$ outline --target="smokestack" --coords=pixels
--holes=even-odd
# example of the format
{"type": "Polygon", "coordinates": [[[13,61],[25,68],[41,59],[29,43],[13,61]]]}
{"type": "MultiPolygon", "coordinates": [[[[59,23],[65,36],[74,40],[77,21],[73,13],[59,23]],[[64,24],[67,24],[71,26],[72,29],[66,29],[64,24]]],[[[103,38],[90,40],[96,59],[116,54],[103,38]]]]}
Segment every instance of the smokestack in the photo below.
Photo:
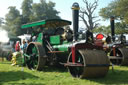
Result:
{"type": "Polygon", "coordinates": [[[114,21],[114,17],[112,16],[110,20],[111,28],[111,32],[112,40],[115,41],[115,36],[114,38],[115,34],[115,30],[114,21]]]}
{"type": "Polygon", "coordinates": [[[79,5],[76,1],[74,4],[73,2],[72,9],[73,23],[73,40],[76,41],[77,41],[78,36],[78,32],[79,22],[79,8],[80,10],[79,5]]]}

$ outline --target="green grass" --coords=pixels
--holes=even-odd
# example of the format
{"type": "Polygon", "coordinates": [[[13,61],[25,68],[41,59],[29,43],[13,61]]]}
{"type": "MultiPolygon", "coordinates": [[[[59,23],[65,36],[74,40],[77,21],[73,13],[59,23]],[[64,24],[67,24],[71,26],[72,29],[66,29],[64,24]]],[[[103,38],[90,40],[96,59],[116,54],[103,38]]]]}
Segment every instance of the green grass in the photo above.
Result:
{"type": "Polygon", "coordinates": [[[0,85],[112,85],[128,85],[128,67],[119,66],[115,66],[114,68],[114,72],[113,73],[111,67],[106,77],[102,78],[92,79],[82,79],[74,78],[68,73],[67,69],[60,69],[49,67],[45,67],[43,71],[28,70],[25,66],[23,71],[22,72],[22,67],[12,66],[11,66],[10,62],[1,62],[0,60],[0,85]]]}

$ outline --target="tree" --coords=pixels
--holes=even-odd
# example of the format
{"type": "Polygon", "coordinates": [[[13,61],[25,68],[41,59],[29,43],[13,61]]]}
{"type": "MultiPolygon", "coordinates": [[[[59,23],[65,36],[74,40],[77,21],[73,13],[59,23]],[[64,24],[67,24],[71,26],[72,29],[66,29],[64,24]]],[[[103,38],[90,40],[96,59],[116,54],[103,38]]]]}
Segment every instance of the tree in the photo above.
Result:
{"type": "MultiPolygon", "coordinates": [[[[27,22],[23,24],[25,24],[31,22],[33,22],[41,20],[52,19],[57,19],[61,17],[58,16],[59,12],[53,7],[55,7],[55,3],[50,1],[48,2],[45,1],[47,0],[40,0],[40,3],[32,3],[31,6],[33,6],[29,9],[31,9],[31,12],[27,18],[29,19],[26,19],[28,20],[24,19],[25,18],[27,17],[23,17],[23,19],[24,20],[28,21],[27,22]]],[[[26,30],[25,28],[24,31],[26,31],[25,34],[28,30],[29,33],[29,29],[26,30]]]]}
{"type": "Polygon", "coordinates": [[[30,16],[30,20],[33,21],[35,21],[47,19],[55,19],[60,18],[58,15],[59,12],[58,11],[54,9],[55,5],[56,4],[50,1],[49,1],[47,4],[45,0],[40,0],[40,3],[34,3],[32,6],[32,10],[33,14],[32,12],[33,15],[30,16]]]}
{"type": "Polygon", "coordinates": [[[0,25],[1,27],[3,23],[4,25],[4,20],[3,22],[4,18],[0,17],[0,25]]]}
{"type": "Polygon", "coordinates": [[[127,12],[128,6],[128,1],[126,0],[118,0],[117,7],[115,10],[118,10],[116,11],[118,16],[120,16],[120,19],[127,24],[128,24],[128,18],[127,20],[128,16],[128,10],[127,12]]]}
{"type": "Polygon", "coordinates": [[[40,0],[40,3],[33,3],[33,0],[24,0],[22,4],[22,8],[21,6],[22,10],[22,12],[24,23],[32,22],[35,21],[47,19],[60,18],[58,15],[60,13],[53,7],[55,7],[55,3],[51,1],[50,0],[47,4],[46,0],[40,0]]]}
{"type": "Polygon", "coordinates": [[[104,17],[105,21],[106,19],[110,19],[111,16],[114,16],[116,19],[118,16],[116,14],[115,8],[116,10],[117,5],[118,1],[117,3],[118,0],[114,0],[116,1],[112,1],[107,7],[101,9],[99,13],[100,17],[101,15],[103,19],[104,17]]]}
{"type": "Polygon", "coordinates": [[[126,33],[126,31],[127,27],[125,23],[120,22],[116,22],[118,23],[115,23],[115,33],[118,34],[126,33]]]}
{"type": "Polygon", "coordinates": [[[108,6],[101,9],[99,13],[99,14],[102,18],[106,20],[110,18],[112,16],[116,17],[114,18],[117,19],[124,23],[128,24],[128,18],[127,20],[128,15],[128,11],[126,11],[128,7],[128,1],[126,0],[116,0],[112,1],[109,5],[108,3],[108,6]]]}
{"type": "Polygon", "coordinates": [[[10,31],[10,34],[15,35],[20,35],[21,33],[22,32],[20,26],[21,28],[22,21],[21,23],[22,19],[22,18],[20,14],[19,10],[17,10],[15,6],[11,6],[7,9],[9,9],[9,13],[7,14],[6,14],[5,18],[6,22],[5,25],[7,26],[6,29],[9,33],[10,31]]]}
{"type": "Polygon", "coordinates": [[[27,31],[26,29],[24,30],[21,29],[21,25],[24,24],[29,23],[35,21],[47,19],[60,18],[58,15],[59,12],[53,7],[55,7],[55,3],[54,3],[50,1],[48,3],[44,0],[40,0],[40,3],[33,3],[33,0],[24,0],[21,7],[22,11],[22,14],[19,13],[21,12],[17,9],[16,8],[15,6],[11,6],[7,9],[9,9],[9,11],[6,15],[5,19],[6,21],[5,26],[3,26],[5,30],[6,29],[9,33],[11,35],[16,35],[14,36],[20,35],[28,32],[27,31]]]}
{"type": "Polygon", "coordinates": [[[106,34],[106,35],[111,33],[110,26],[100,26],[95,29],[93,29],[94,34],[95,33],[99,33],[106,34]]]}
{"type": "Polygon", "coordinates": [[[109,5],[108,3],[108,6],[101,9],[99,13],[100,16],[105,20],[111,19],[109,18],[112,16],[113,16],[116,18],[114,19],[120,22],[115,23],[115,33],[119,34],[127,32],[128,27],[127,29],[128,19],[127,20],[128,15],[128,11],[126,11],[128,7],[128,1],[126,0],[116,0],[112,1],[109,5]]]}
{"type": "Polygon", "coordinates": [[[85,7],[81,7],[80,13],[79,17],[80,15],[80,17],[83,21],[87,28],[88,29],[92,30],[93,29],[97,27],[98,25],[97,21],[100,21],[98,20],[94,20],[98,17],[93,15],[95,10],[96,10],[96,9],[98,5],[98,0],[96,0],[92,3],[90,3],[86,0],[83,0],[84,4],[85,2],[86,7],[84,8],[85,7]]]}
{"type": "Polygon", "coordinates": [[[61,17],[58,16],[59,12],[53,7],[55,7],[55,3],[51,1],[50,0],[48,4],[47,2],[47,9],[46,13],[47,15],[47,19],[57,19],[61,17]]]}
{"type": "MultiPolygon", "coordinates": [[[[127,27],[125,23],[118,22],[116,23],[115,24],[115,34],[117,34],[128,33],[128,32],[125,28],[127,27]]],[[[101,26],[93,30],[94,33],[102,33],[108,35],[106,34],[111,34],[111,29],[110,25],[108,26],[101,26]]]]}
{"type": "Polygon", "coordinates": [[[30,22],[30,15],[32,15],[32,8],[33,0],[24,0],[22,3],[21,10],[22,8],[22,11],[23,23],[27,23],[30,22]]]}

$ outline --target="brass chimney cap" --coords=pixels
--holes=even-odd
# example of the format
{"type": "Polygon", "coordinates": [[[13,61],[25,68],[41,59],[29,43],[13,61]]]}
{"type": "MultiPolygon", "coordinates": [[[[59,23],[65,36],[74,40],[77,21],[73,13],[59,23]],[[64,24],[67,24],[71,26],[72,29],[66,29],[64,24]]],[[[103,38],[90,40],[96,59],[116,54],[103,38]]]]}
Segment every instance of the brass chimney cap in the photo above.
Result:
{"type": "Polygon", "coordinates": [[[75,10],[79,10],[80,8],[78,3],[76,1],[74,4],[73,2],[72,9],[75,10]]]}

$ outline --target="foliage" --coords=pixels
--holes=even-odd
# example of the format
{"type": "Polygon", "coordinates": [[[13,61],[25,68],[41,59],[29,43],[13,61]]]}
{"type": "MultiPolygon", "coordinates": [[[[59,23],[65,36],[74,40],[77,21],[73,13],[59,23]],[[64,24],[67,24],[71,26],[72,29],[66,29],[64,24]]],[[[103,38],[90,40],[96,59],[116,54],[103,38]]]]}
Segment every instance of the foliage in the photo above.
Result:
{"type": "Polygon", "coordinates": [[[21,9],[22,9],[23,22],[24,23],[30,22],[30,19],[29,18],[32,13],[32,8],[33,0],[24,0],[22,3],[21,9]]]}
{"type": "Polygon", "coordinates": [[[126,0],[120,0],[118,6],[117,11],[117,15],[121,16],[121,21],[122,19],[125,23],[126,22],[127,25],[128,23],[128,18],[127,20],[128,16],[128,10],[127,12],[128,5],[128,1],[126,0]]]}
{"type": "Polygon", "coordinates": [[[22,18],[18,9],[17,10],[15,6],[11,6],[7,9],[9,9],[9,11],[6,15],[6,19],[5,17],[6,22],[6,24],[5,22],[6,28],[5,28],[10,34],[17,35],[22,33],[19,31],[21,31],[20,27],[22,23],[22,18]]]}
{"type": "Polygon", "coordinates": [[[128,21],[127,16],[128,18],[128,11],[126,11],[128,6],[128,1],[126,0],[114,0],[109,4],[108,5],[108,6],[101,9],[99,13],[101,17],[102,16],[104,20],[110,19],[111,16],[114,16],[116,18],[114,19],[120,22],[115,23],[115,30],[116,28],[115,32],[116,34],[127,33],[128,33],[128,26],[127,28],[128,21]]]}
{"type": "MultiPolygon", "coordinates": [[[[127,27],[125,23],[118,22],[116,23],[115,24],[115,34],[117,34],[128,33],[127,27]]],[[[111,26],[110,25],[108,26],[100,26],[95,29],[93,29],[93,32],[96,33],[102,33],[108,35],[106,34],[111,34],[111,26]]]]}
{"type": "Polygon", "coordinates": [[[44,67],[44,69],[43,71],[29,70],[28,68],[24,67],[24,68],[16,66],[12,66],[11,67],[10,62],[3,61],[5,62],[0,62],[0,85],[127,85],[128,83],[128,67],[118,66],[114,66],[114,71],[112,71],[112,67],[110,67],[110,69],[108,73],[105,77],[101,78],[82,79],[74,78],[72,77],[66,69],[51,67],[44,67]]]}
{"type": "Polygon", "coordinates": [[[117,19],[119,16],[118,17],[116,13],[118,12],[116,12],[117,4],[119,0],[115,0],[111,2],[108,6],[101,9],[100,10],[99,15],[102,16],[106,21],[106,19],[110,19],[111,16],[113,16],[117,19]]]}
{"type": "Polygon", "coordinates": [[[124,23],[119,22],[115,23],[115,33],[118,34],[126,33],[127,31],[127,27],[125,23],[124,23]]]}
{"type": "Polygon", "coordinates": [[[94,34],[95,33],[99,33],[106,34],[106,35],[111,33],[110,28],[110,26],[100,26],[95,29],[93,29],[94,34]]]}
{"type": "Polygon", "coordinates": [[[22,13],[19,13],[21,12],[17,9],[16,8],[15,6],[11,6],[7,9],[9,9],[9,11],[6,15],[5,19],[6,21],[5,26],[3,26],[5,30],[6,29],[9,33],[9,35],[15,35],[15,36],[23,34],[27,32],[27,30],[21,30],[21,25],[24,24],[29,23],[35,21],[47,19],[60,18],[58,15],[60,13],[53,7],[55,7],[55,3],[51,1],[48,2],[48,3],[44,0],[40,0],[40,3],[33,3],[33,0],[24,0],[21,6],[22,13]]]}
{"type": "Polygon", "coordinates": [[[4,18],[0,17],[0,25],[1,27],[3,23],[4,25],[4,20],[3,22],[4,18]]]}
{"type": "Polygon", "coordinates": [[[54,9],[55,5],[56,4],[50,1],[49,1],[47,4],[45,0],[41,0],[41,3],[34,3],[32,6],[32,10],[33,14],[31,15],[30,16],[30,20],[31,22],[34,21],[48,19],[55,19],[60,18],[58,15],[59,12],[54,9]]]}
{"type": "Polygon", "coordinates": [[[81,7],[80,13],[80,17],[83,21],[88,30],[90,29],[91,30],[97,27],[98,25],[97,21],[98,21],[100,20],[96,20],[97,16],[94,16],[94,12],[96,9],[98,5],[98,0],[96,0],[92,3],[90,3],[86,0],[83,0],[84,4],[85,2],[85,7],[81,7]]]}
{"type": "Polygon", "coordinates": [[[114,18],[120,20],[122,20],[120,21],[126,24],[128,24],[128,18],[127,20],[128,15],[128,11],[126,11],[128,6],[128,1],[126,0],[113,0],[108,6],[101,9],[99,13],[101,17],[102,16],[105,20],[110,18],[112,16],[116,17],[114,18]]]}

